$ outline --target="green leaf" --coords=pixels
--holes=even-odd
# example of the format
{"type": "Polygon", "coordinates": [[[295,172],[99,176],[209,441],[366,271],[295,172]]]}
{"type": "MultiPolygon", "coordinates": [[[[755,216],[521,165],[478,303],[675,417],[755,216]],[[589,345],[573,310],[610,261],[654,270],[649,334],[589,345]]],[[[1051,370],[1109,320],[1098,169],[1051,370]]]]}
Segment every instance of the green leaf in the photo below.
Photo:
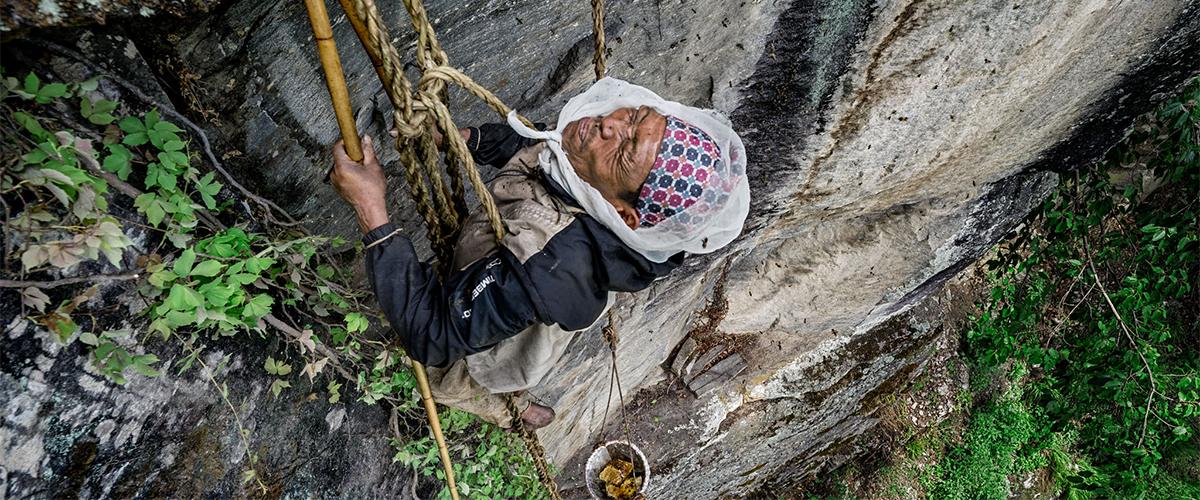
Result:
{"type": "Polygon", "coordinates": [[[107,145],[109,155],[104,158],[103,165],[104,170],[115,174],[122,180],[127,180],[131,170],[131,165],[132,153],[124,146],[120,144],[107,145]]]}
{"type": "Polygon", "coordinates": [[[26,93],[33,94],[37,94],[40,84],[40,80],[34,73],[30,72],[26,77],[24,81],[24,89],[26,93]]]}
{"type": "Polygon", "coordinates": [[[330,380],[327,386],[327,389],[330,394],[328,401],[331,404],[335,404],[339,402],[340,398],[340,389],[343,385],[336,382],[337,381],[330,380]]]}
{"type": "Polygon", "coordinates": [[[166,214],[166,211],[161,200],[151,193],[146,193],[139,196],[139,199],[143,197],[149,197],[143,210],[147,217],[147,221],[156,227],[163,220],[166,214]]]}
{"type": "Polygon", "coordinates": [[[172,309],[178,311],[188,311],[193,310],[202,304],[202,298],[199,293],[187,286],[176,283],[172,287],[168,297],[165,303],[172,309]]]}
{"type": "Polygon", "coordinates": [[[154,125],[155,130],[162,131],[162,132],[179,133],[183,132],[183,129],[170,122],[164,121],[160,121],[154,125]]]}
{"type": "Polygon", "coordinates": [[[144,119],[145,127],[148,131],[154,129],[160,120],[160,116],[156,109],[153,109],[145,114],[144,119]]]}
{"type": "Polygon", "coordinates": [[[211,195],[202,191],[201,190],[200,195],[202,200],[206,208],[210,210],[216,210],[216,202],[215,198],[211,195]]]}
{"type": "Polygon", "coordinates": [[[152,285],[158,288],[165,288],[167,284],[171,283],[178,278],[177,274],[169,270],[163,270],[152,273],[148,278],[148,282],[152,285]]]}
{"type": "Polygon", "coordinates": [[[361,332],[366,330],[369,326],[369,322],[365,316],[359,313],[350,313],[345,316],[346,324],[346,328],[348,332],[361,332]]]}
{"type": "Polygon", "coordinates": [[[43,139],[49,138],[50,134],[42,127],[36,118],[29,114],[21,111],[17,111],[12,114],[13,119],[23,126],[31,134],[36,138],[43,139]]]}
{"type": "Polygon", "coordinates": [[[135,363],[131,367],[137,372],[144,376],[149,377],[158,377],[161,373],[153,368],[143,364],[135,363]]]}
{"type": "Polygon", "coordinates": [[[190,273],[191,276],[195,276],[212,277],[217,275],[224,266],[219,261],[210,259],[200,263],[193,268],[190,273]]]}
{"type": "Polygon", "coordinates": [[[41,88],[37,93],[37,102],[43,104],[49,103],[54,99],[66,96],[67,94],[67,88],[66,84],[60,83],[52,83],[41,88]]]}
{"type": "MultiPolygon", "coordinates": [[[[164,340],[168,340],[172,331],[166,322],[168,321],[162,317],[151,322],[148,328],[150,332],[159,332],[164,340]]],[[[176,311],[172,311],[173,314],[176,311]]]]}
{"type": "Polygon", "coordinates": [[[93,353],[97,360],[102,360],[106,358],[117,348],[116,344],[109,342],[102,342],[96,349],[93,353]]]}
{"type": "Polygon", "coordinates": [[[121,143],[131,146],[140,146],[145,144],[150,140],[145,132],[135,132],[127,135],[122,139],[121,143]]]}
{"type": "MultiPolygon", "coordinates": [[[[156,180],[158,185],[166,191],[171,192],[177,190],[177,177],[173,174],[163,171],[159,171],[156,180]]],[[[176,209],[171,212],[178,212],[176,209]]]]}
{"type": "MultiPolygon", "coordinates": [[[[130,116],[124,118],[118,122],[118,126],[120,129],[128,134],[133,134],[140,133],[145,137],[145,127],[141,121],[135,117],[130,116]]],[[[145,140],[140,143],[144,144],[145,140]]]]}
{"type": "Polygon", "coordinates": [[[273,382],[271,386],[271,390],[272,394],[276,397],[280,394],[283,388],[287,388],[291,387],[289,382],[282,380],[277,379],[273,382]]]}
{"type": "Polygon", "coordinates": [[[182,276],[186,276],[190,274],[196,258],[195,252],[190,247],[181,253],[174,263],[173,269],[176,275],[182,276]]]}
{"type": "Polygon", "coordinates": [[[195,311],[179,311],[173,310],[168,312],[164,317],[167,326],[172,329],[182,326],[189,325],[196,321],[197,316],[195,311]]]}
{"type": "Polygon", "coordinates": [[[111,123],[116,120],[115,116],[109,113],[94,113],[87,117],[88,121],[93,124],[98,125],[107,125],[111,123]]]}
{"type": "Polygon", "coordinates": [[[237,273],[229,276],[229,280],[234,282],[240,285],[247,285],[252,283],[258,279],[258,274],[242,273],[237,273]]]}
{"type": "Polygon", "coordinates": [[[221,183],[213,181],[213,173],[211,171],[196,181],[195,186],[197,190],[200,194],[205,206],[212,210],[216,209],[216,202],[214,197],[220,190],[222,186],[221,183]]]}
{"type": "Polygon", "coordinates": [[[227,305],[235,292],[234,286],[213,282],[201,289],[202,294],[211,306],[219,307],[223,307],[227,305]]]}
{"type": "Polygon", "coordinates": [[[150,354],[134,355],[131,360],[131,366],[139,373],[148,377],[157,377],[160,373],[149,366],[160,361],[155,354],[150,354]]]}
{"type": "Polygon", "coordinates": [[[247,272],[256,274],[260,273],[264,270],[268,269],[275,264],[275,260],[268,258],[252,257],[245,260],[245,268],[247,272]]]}
{"type": "Polygon", "coordinates": [[[243,318],[248,319],[257,319],[269,313],[274,300],[270,295],[264,294],[257,294],[244,306],[243,313],[243,318]]]}

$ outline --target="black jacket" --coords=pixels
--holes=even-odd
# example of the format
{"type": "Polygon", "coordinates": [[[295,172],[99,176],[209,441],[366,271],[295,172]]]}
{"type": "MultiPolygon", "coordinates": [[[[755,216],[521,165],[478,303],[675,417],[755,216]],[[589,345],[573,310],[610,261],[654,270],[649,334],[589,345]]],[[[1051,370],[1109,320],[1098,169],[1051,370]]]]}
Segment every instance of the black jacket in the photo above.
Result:
{"type": "MultiPolygon", "coordinates": [[[[443,367],[469,355],[483,351],[539,322],[558,325],[567,331],[587,328],[603,313],[609,291],[639,291],[683,262],[682,252],[663,263],[653,263],[623,243],[615,234],[587,214],[579,213],[567,227],[554,235],[540,252],[522,263],[501,245],[495,252],[450,275],[443,283],[431,266],[418,260],[410,240],[400,234],[366,251],[366,266],[378,302],[411,357],[430,366],[443,367]]],[[[534,143],[516,134],[505,124],[491,124],[472,129],[468,145],[477,164],[501,167],[521,149],[534,143]]],[[[363,239],[365,245],[394,232],[395,226],[389,222],[368,232],[363,239]]],[[[565,203],[576,206],[575,201],[551,180],[541,177],[548,190],[565,203]]]]}

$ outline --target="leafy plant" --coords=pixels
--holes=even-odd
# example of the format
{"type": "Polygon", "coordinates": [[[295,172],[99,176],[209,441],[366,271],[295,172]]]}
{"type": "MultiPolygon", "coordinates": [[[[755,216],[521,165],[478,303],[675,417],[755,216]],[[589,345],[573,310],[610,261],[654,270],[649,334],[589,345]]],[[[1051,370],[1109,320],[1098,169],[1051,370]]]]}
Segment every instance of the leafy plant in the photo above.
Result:
{"type": "Polygon", "coordinates": [[[1078,431],[1074,449],[1089,473],[1064,474],[1060,485],[1068,496],[1090,495],[1093,489],[1116,496],[1142,495],[1160,472],[1159,462],[1174,450],[1195,442],[1200,411],[1200,365],[1196,299],[1200,169],[1200,81],[1194,80],[1181,96],[1140,120],[1123,144],[1111,153],[1109,160],[1070,179],[1043,205],[1038,228],[1025,242],[1003,249],[992,263],[994,285],[989,302],[967,335],[969,351],[982,369],[995,369],[1013,361],[1031,366],[1023,399],[1028,406],[1043,409],[1041,431],[1030,440],[1046,442],[1052,436],[1078,431]],[[1122,183],[1113,182],[1116,175],[1127,177],[1122,183]],[[1158,186],[1154,194],[1145,188],[1158,186]]]}
{"type": "MultiPolygon", "coordinates": [[[[3,75],[0,108],[4,166],[0,179],[0,200],[4,200],[4,270],[19,265],[20,278],[103,273],[110,269],[135,271],[115,278],[137,278],[136,290],[148,305],[131,327],[103,328],[85,306],[100,290],[96,285],[71,296],[29,281],[19,290],[23,317],[43,327],[58,342],[82,346],[93,367],[115,383],[126,384],[133,375],[160,376],[159,358],[145,351],[154,338],[175,342],[186,354],[171,367],[180,375],[196,364],[232,413],[249,462],[242,481],[268,491],[257,470],[258,458],[226,384],[218,379],[230,358],[209,367],[201,355],[209,338],[247,335],[247,340],[278,334],[290,349],[267,357],[262,367],[272,379],[270,390],[276,398],[305,377],[315,389],[322,376],[329,405],[343,402],[343,382],[352,383],[360,403],[388,405],[414,423],[425,419],[404,354],[391,343],[368,334],[379,315],[363,305],[366,294],[352,285],[344,266],[358,255],[342,239],[310,235],[292,226],[278,226],[270,213],[261,221],[248,212],[234,214],[235,196],[191,153],[189,133],[151,107],[142,114],[99,94],[98,81],[45,84],[33,72],[20,79],[3,75]],[[126,234],[140,233],[137,246],[126,234]]],[[[513,437],[462,412],[450,411],[444,420],[463,462],[457,464],[464,492],[476,496],[528,496],[537,490],[536,476],[513,437]]],[[[406,457],[438,457],[428,438],[396,434],[392,439],[406,457]]],[[[404,461],[429,475],[441,475],[441,468],[405,457],[404,461]]],[[[52,280],[55,285],[87,281],[83,277],[52,280]]]]}
{"type": "MultiPolygon", "coordinates": [[[[484,499],[499,498],[546,498],[546,494],[521,440],[515,434],[479,420],[471,414],[450,408],[441,415],[443,430],[450,445],[454,472],[459,491],[463,497],[484,499]]],[[[419,439],[402,442],[392,440],[398,451],[393,460],[420,472],[425,476],[445,479],[437,448],[430,435],[419,439]]],[[[437,498],[450,498],[448,489],[442,487],[437,498]]]]}

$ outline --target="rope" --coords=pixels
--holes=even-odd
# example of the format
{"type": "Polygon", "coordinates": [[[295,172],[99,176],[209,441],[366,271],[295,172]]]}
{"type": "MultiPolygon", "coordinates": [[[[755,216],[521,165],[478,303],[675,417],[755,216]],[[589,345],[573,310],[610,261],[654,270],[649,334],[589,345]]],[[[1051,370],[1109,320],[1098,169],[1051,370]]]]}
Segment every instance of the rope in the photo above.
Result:
{"type": "MultiPolygon", "coordinates": [[[[464,174],[479,198],[497,242],[503,238],[505,231],[499,212],[476,167],[465,142],[459,133],[446,104],[448,82],[457,85],[481,99],[503,117],[511,110],[492,93],[449,64],[447,56],[440,46],[421,0],[403,0],[418,37],[416,46],[417,66],[422,74],[415,91],[405,75],[399,53],[391,43],[378,9],[373,0],[340,0],[370,57],[393,106],[393,123],[398,133],[395,145],[399,152],[410,194],[426,225],[440,272],[446,274],[452,261],[454,243],[467,213],[462,178],[464,174]],[[446,170],[451,182],[448,189],[437,167],[437,154],[431,124],[441,130],[446,147],[446,170]]],[[[542,483],[551,499],[559,499],[558,488],[549,470],[544,451],[535,432],[525,428],[512,393],[504,396],[513,420],[513,426],[521,436],[532,457],[542,483]]],[[[532,123],[522,117],[524,123],[532,128],[532,123]]]]}
{"type": "MultiPolygon", "coordinates": [[[[447,274],[452,261],[454,244],[467,214],[462,176],[466,176],[479,198],[497,242],[504,237],[505,229],[498,210],[476,167],[465,142],[459,133],[446,104],[449,83],[455,84],[479,98],[503,117],[511,110],[492,93],[459,70],[450,66],[448,57],[441,47],[421,0],[402,0],[418,37],[416,45],[417,66],[422,74],[415,89],[403,72],[402,59],[392,43],[374,0],[340,0],[369,56],[393,107],[393,120],[397,135],[395,146],[399,152],[410,194],[426,226],[440,273],[447,274]],[[446,148],[446,171],[451,184],[447,187],[438,168],[437,153],[430,124],[441,131],[446,148]]],[[[552,499],[561,498],[545,458],[545,452],[535,432],[525,428],[513,394],[505,394],[506,406],[512,417],[514,427],[521,436],[532,457],[542,483],[552,499]]],[[[593,61],[597,81],[604,77],[606,65],[603,0],[591,0],[595,49],[593,61]]],[[[616,373],[615,338],[610,311],[610,324],[605,330],[613,355],[613,373],[616,373]]],[[[532,128],[534,124],[520,116],[522,122],[532,128]]],[[[622,399],[622,417],[624,421],[624,404],[622,399]]]]}
{"type": "Polygon", "coordinates": [[[629,437],[629,427],[625,409],[625,403],[623,399],[623,392],[620,382],[616,354],[616,348],[619,340],[615,325],[615,316],[610,308],[608,315],[608,323],[602,329],[602,335],[610,351],[611,357],[610,384],[604,413],[602,418],[601,433],[607,424],[607,415],[611,405],[613,389],[615,384],[620,404],[622,427],[622,434],[627,442],[632,442],[629,437]]]}
{"type": "Polygon", "coordinates": [[[604,26],[604,9],[603,0],[591,0],[593,23],[594,47],[593,61],[595,72],[595,76],[597,81],[605,77],[606,71],[606,48],[604,26]]]}
{"type": "Polygon", "coordinates": [[[506,407],[512,418],[512,427],[521,437],[529,453],[534,459],[534,464],[540,479],[551,500],[561,500],[556,482],[550,472],[548,464],[545,458],[545,452],[536,433],[526,428],[521,417],[521,412],[517,405],[515,393],[505,393],[504,398],[506,407]]]}

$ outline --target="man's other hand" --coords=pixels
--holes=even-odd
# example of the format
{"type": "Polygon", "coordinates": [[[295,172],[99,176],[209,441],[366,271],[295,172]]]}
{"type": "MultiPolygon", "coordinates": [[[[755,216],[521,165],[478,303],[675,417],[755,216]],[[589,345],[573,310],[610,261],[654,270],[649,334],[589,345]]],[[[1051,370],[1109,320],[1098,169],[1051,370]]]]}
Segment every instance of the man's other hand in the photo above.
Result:
{"type": "Polygon", "coordinates": [[[388,222],[386,206],[386,179],[373,150],[373,139],[365,135],[362,141],[363,161],[359,164],[347,156],[341,139],[333,145],[334,166],[330,179],[338,194],[354,208],[361,231],[365,233],[372,229],[388,222]]]}
{"type": "MultiPolygon", "coordinates": [[[[444,141],[444,137],[440,130],[436,127],[432,127],[432,133],[436,147],[440,150],[444,150],[445,146],[444,141]]],[[[467,144],[470,145],[471,133],[471,128],[459,128],[458,130],[460,135],[467,144]]],[[[398,138],[398,131],[394,128],[389,130],[389,135],[393,138],[398,138]]]]}

